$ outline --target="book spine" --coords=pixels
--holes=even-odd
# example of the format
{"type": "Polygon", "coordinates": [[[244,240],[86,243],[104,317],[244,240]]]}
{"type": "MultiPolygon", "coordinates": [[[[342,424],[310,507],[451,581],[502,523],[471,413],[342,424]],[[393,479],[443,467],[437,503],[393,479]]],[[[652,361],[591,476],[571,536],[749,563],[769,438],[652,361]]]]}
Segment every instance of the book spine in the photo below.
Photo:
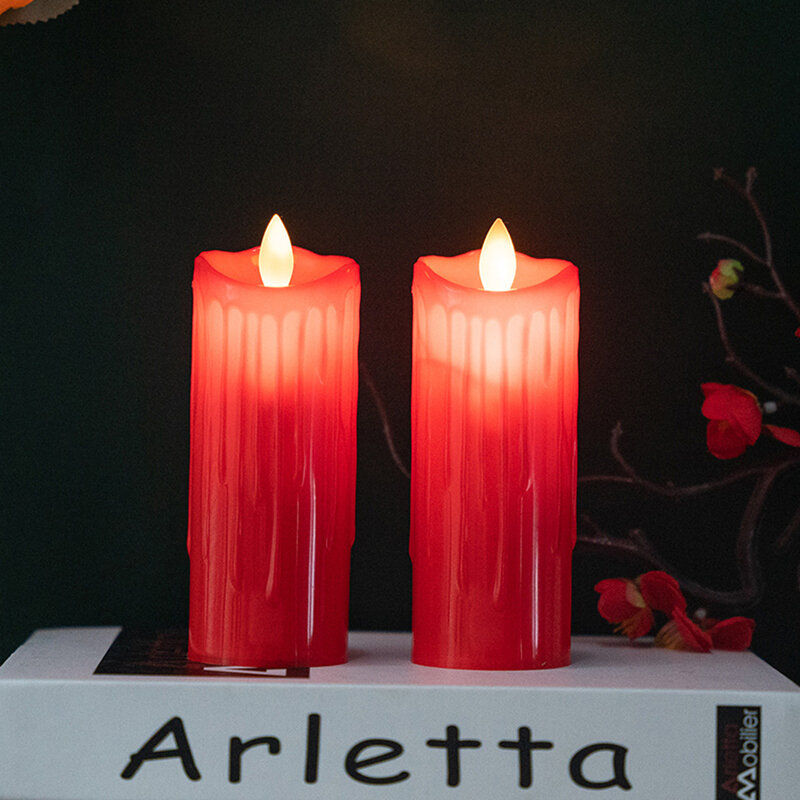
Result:
{"type": "Polygon", "coordinates": [[[0,796],[6,800],[206,800],[277,797],[355,800],[370,797],[546,798],[550,800],[623,797],[646,800],[787,800],[800,781],[795,739],[800,728],[799,696],[779,693],[702,692],[424,687],[235,686],[221,682],[202,687],[166,681],[144,684],[111,679],[102,683],[65,682],[27,683],[19,680],[0,685],[0,796]]]}

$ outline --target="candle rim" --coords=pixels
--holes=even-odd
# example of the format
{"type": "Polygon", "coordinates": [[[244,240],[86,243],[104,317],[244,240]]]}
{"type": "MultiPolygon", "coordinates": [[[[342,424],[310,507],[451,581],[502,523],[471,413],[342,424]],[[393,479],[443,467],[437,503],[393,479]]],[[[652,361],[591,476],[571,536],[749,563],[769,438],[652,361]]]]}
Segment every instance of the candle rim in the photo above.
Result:
{"type": "Polygon", "coordinates": [[[573,271],[577,274],[578,270],[574,263],[564,259],[550,258],[536,258],[516,251],[517,261],[517,270],[514,284],[506,291],[492,291],[482,288],[478,268],[480,248],[453,256],[428,255],[418,258],[414,268],[423,267],[432,273],[442,283],[457,290],[500,297],[514,294],[527,290],[543,288],[563,280],[568,280],[573,271]],[[474,262],[474,282],[461,282],[443,274],[434,265],[438,262],[445,262],[459,259],[474,262]],[[552,273],[540,280],[516,285],[517,280],[525,277],[531,262],[545,263],[556,268],[552,273]]]}
{"type": "Polygon", "coordinates": [[[357,262],[350,257],[346,256],[318,254],[296,245],[292,245],[295,267],[292,278],[301,277],[299,281],[290,283],[285,286],[266,286],[262,283],[258,267],[258,246],[239,251],[211,250],[203,251],[196,256],[195,263],[202,260],[213,273],[233,284],[258,290],[281,292],[304,289],[331,279],[344,270],[358,268],[357,262]],[[252,280],[248,280],[234,270],[223,269],[220,264],[220,258],[226,262],[233,262],[237,260],[247,261],[252,267],[252,280]],[[322,273],[306,280],[301,278],[310,271],[309,262],[314,261],[317,268],[323,267],[322,273]]]}

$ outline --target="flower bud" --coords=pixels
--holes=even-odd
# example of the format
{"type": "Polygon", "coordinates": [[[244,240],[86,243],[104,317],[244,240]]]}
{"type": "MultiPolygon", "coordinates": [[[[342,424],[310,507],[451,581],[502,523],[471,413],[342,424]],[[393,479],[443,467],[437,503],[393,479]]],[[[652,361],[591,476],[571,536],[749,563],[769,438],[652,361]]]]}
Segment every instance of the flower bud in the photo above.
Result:
{"type": "Polygon", "coordinates": [[[738,260],[732,259],[723,259],[718,262],[716,267],[712,272],[709,280],[712,292],[719,299],[723,300],[728,299],[733,296],[735,289],[741,281],[741,275],[744,269],[742,265],[738,260]]]}

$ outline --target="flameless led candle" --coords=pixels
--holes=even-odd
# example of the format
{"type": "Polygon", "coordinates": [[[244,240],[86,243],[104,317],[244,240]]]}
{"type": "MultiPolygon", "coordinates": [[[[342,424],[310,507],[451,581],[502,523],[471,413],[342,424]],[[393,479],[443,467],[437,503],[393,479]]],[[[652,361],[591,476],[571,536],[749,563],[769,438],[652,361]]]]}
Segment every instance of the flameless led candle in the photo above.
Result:
{"type": "Polygon", "coordinates": [[[577,268],[570,262],[516,255],[503,222],[495,221],[481,250],[450,258],[428,255],[415,264],[413,286],[411,553],[413,568],[413,662],[429,666],[482,669],[527,669],[566,666],[570,658],[571,557],[576,533],[576,444],[579,283],[577,268]]]}
{"type": "Polygon", "coordinates": [[[354,536],[356,444],[357,362],[360,289],[358,265],[349,258],[317,255],[292,245],[277,215],[267,228],[261,247],[235,253],[216,251],[202,253],[195,261],[191,396],[190,500],[188,546],[191,564],[189,658],[206,663],[266,667],[315,666],[346,662],[350,550],[354,536]]]}

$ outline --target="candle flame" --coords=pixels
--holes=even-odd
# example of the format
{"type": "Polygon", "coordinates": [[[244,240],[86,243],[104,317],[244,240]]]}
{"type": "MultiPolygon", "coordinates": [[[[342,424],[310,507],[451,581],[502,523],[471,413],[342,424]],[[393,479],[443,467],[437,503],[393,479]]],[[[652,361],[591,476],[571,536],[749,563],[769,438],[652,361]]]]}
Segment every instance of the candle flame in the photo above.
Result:
{"type": "Polygon", "coordinates": [[[516,255],[511,238],[505,225],[501,219],[497,218],[488,231],[481,250],[479,261],[479,276],[484,289],[490,291],[506,291],[510,289],[513,283],[516,271],[516,255]]]}
{"type": "Polygon", "coordinates": [[[291,243],[288,233],[280,217],[274,213],[265,230],[258,257],[258,263],[261,279],[264,286],[273,287],[283,287],[289,285],[291,278],[294,264],[291,243]]]}

